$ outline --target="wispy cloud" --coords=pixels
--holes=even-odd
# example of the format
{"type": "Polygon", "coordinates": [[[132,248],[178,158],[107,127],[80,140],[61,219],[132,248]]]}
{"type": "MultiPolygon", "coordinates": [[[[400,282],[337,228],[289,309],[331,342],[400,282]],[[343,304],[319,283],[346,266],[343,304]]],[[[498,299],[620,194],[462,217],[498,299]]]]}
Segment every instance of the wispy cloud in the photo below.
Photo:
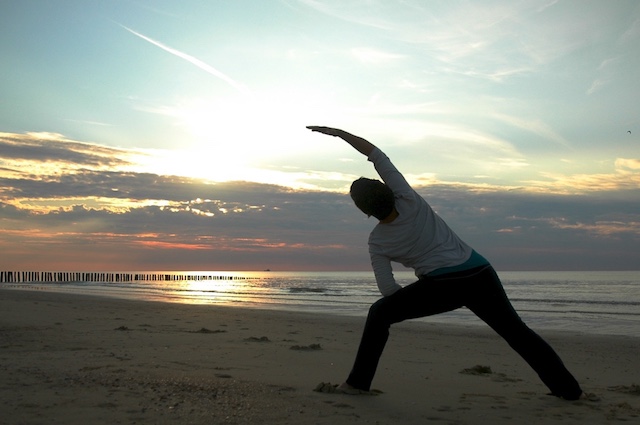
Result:
{"type": "Polygon", "coordinates": [[[117,24],[134,35],[160,48],[165,51],[182,59],[192,64],[206,72],[222,80],[243,94],[249,96],[253,95],[247,87],[210,65],[195,57],[168,46],[162,43],[120,24],[117,24]]]}
{"type": "Polygon", "coordinates": [[[640,19],[637,19],[633,21],[633,22],[620,38],[621,43],[622,42],[630,42],[639,37],[640,37],[640,19]]]}
{"type": "Polygon", "coordinates": [[[619,56],[612,58],[608,58],[602,61],[598,67],[596,71],[598,75],[591,84],[586,93],[589,95],[596,93],[604,87],[612,83],[614,80],[615,71],[619,63],[621,58],[619,56]]]}
{"type": "Polygon", "coordinates": [[[378,29],[390,29],[390,23],[383,18],[373,13],[368,13],[370,10],[379,11],[382,5],[377,4],[377,1],[371,1],[364,4],[359,4],[358,2],[330,1],[306,0],[297,0],[297,2],[305,6],[313,9],[319,12],[354,24],[366,26],[378,29]]]}
{"type": "MultiPolygon", "coordinates": [[[[486,3],[466,2],[435,4],[416,0],[396,1],[371,0],[365,3],[358,2],[299,0],[300,3],[318,12],[356,25],[369,27],[374,38],[379,34],[403,47],[403,52],[408,52],[407,57],[424,61],[430,66],[441,65],[449,72],[501,82],[519,75],[532,73],[540,66],[555,61],[578,48],[587,41],[581,36],[584,22],[569,25],[557,16],[562,14],[553,7],[558,1],[552,1],[542,4],[538,2],[494,2],[486,3]]],[[[581,19],[591,19],[582,15],[581,19]]]]}
{"type": "Polygon", "coordinates": [[[493,115],[495,118],[514,126],[533,133],[545,139],[569,148],[571,144],[563,137],[555,131],[547,124],[538,118],[533,118],[529,119],[497,113],[493,115]]]}
{"type": "Polygon", "coordinates": [[[553,6],[559,2],[559,0],[552,0],[548,2],[539,7],[537,10],[538,13],[542,12],[548,8],[553,6]]]}

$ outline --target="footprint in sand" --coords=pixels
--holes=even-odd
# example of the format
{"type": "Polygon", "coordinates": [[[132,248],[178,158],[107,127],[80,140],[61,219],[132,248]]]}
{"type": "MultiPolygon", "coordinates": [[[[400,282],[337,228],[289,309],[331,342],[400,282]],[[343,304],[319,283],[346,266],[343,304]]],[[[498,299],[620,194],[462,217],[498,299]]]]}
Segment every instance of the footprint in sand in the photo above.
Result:
{"type": "Polygon", "coordinates": [[[329,382],[320,382],[312,391],[323,393],[336,394],[359,395],[363,395],[376,396],[384,393],[380,390],[374,389],[367,391],[355,389],[342,389],[336,384],[332,384],[329,382]]]}
{"type": "Polygon", "coordinates": [[[224,333],[228,332],[225,330],[210,330],[204,327],[196,331],[190,331],[188,332],[192,333],[211,334],[224,333]]]}
{"type": "Polygon", "coordinates": [[[334,407],[341,408],[345,408],[354,409],[355,407],[351,405],[344,403],[336,403],[332,400],[328,400],[324,402],[331,405],[334,407]]]}
{"type": "Polygon", "coordinates": [[[290,347],[291,350],[306,351],[311,351],[322,350],[322,348],[320,344],[311,344],[307,346],[294,345],[290,347]]]}
{"type": "Polygon", "coordinates": [[[464,369],[458,373],[464,374],[473,375],[489,375],[493,373],[493,372],[490,366],[476,365],[475,367],[469,368],[464,369]]]}
{"type": "Polygon", "coordinates": [[[245,338],[244,341],[249,342],[271,342],[269,338],[265,336],[261,337],[253,337],[245,338]]]}
{"type": "Polygon", "coordinates": [[[502,382],[517,382],[522,381],[522,379],[509,377],[502,373],[497,373],[493,372],[490,366],[476,365],[475,367],[469,368],[464,369],[458,373],[477,376],[491,376],[493,381],[502,382]]]}
{"type": "Polygon", "coordinates": [[[611,391],[612,391],[624,393],[637,396],[640,396],[640,385],[634,384],[633,384],[629,386],[623,385],[615,386],[611,386],[607,388],[611,391]]]}

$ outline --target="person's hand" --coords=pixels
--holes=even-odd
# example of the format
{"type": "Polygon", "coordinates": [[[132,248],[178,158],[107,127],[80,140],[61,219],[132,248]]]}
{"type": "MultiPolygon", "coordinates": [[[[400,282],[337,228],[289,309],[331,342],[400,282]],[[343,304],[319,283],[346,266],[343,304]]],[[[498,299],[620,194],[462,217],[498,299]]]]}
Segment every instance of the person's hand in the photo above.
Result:
{"type": "Polygon", "coordinates": [[[342,130],[338,129],[329,127],[321,126],[307,126],[306,128],[311,130],[312,131],[336,137],[340,137],[345,132],[342,130]]]}
{"type": "Polygon", "coordinates": [[[323,134],[341,138],[348,143],[358,151],[366,156],[370,155],[373,150],[375,146],[366,140],[360,137],[354,135],[342,130],[334,128],[322,126],[307,126],[307,128],[315,132],[318,132],[323,134]]]}

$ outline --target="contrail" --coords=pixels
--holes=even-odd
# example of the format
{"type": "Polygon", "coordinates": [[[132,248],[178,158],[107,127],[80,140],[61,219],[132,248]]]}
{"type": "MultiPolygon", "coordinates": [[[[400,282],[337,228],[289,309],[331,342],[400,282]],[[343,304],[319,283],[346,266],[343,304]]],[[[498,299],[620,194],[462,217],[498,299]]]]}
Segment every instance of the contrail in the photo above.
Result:
{"type": "Polygon", "coordinates": [[[245,95],[251,96],[251,92],[244,86],[218,70],[204,62],[192,56],[158,42],[123,25],[117,24],[126,30],[140,38],[174,55],[189,62],[216,77],[221,79],[245,95]]]}

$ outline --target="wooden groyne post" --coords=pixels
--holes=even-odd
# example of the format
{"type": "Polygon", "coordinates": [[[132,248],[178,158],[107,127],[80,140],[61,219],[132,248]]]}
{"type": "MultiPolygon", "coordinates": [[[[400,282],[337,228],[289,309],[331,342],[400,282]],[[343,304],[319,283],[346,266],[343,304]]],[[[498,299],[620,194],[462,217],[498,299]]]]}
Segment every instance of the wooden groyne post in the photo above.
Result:
{"type": "Polygon", "coordinates": [[[119,282],[169,281],[187,281],[226,280],[242,280],[255,279],[255,277],[217,274],[197,274],[170,272],[76,272],[50,271],[0,271],[0,283],[54,283],[77,282],[104,282],[108,283],[119,282]]]}

